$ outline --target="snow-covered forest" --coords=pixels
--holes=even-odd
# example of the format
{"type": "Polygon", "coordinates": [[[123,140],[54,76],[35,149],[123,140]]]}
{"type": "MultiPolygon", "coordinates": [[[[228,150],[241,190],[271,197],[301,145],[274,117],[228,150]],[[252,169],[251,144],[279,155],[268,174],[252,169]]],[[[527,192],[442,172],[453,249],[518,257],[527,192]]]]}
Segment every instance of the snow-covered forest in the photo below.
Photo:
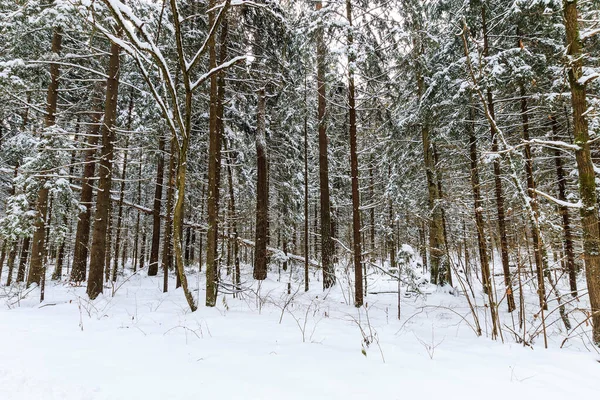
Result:
{"type": "Polygon", "coordinates": [[[558,398],[597,395],[600,372],[600,179],[600,26],[600,0],[0,0],[0,344],[0,399],[188,399],[203,396],[226,399],[323,398],[558,398]]]}

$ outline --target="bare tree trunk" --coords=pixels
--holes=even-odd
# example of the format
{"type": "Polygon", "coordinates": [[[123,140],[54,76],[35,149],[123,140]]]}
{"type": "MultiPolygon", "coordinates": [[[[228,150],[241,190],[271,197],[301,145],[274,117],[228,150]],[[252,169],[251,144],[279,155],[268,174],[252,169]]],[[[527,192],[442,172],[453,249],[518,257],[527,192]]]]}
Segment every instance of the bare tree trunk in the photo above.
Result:
{"type": "Polygon", "coordinates": [[[471,182],[474,200],[474,210],[481,270],[482,283],[484,292],[488,297],[490,311],[492,324],[492,339],[496,339],[498,332],[497,306],[494,297],[494,287],[491,282],[490,269],[490,262],[488,254],[488,247],[485,232],[485,223],[483,214],[484,204],[481,192],[479,173],[477,143],[477,139],[475,135],[475,109],[472,105],[469,109],[469,121],[467,121],[467,130],[469,134],[470,154],[471,182]]]}
{"type": "MultiPolygon", "coordinates": [[[[107,212],[108,216],[107,227],[106,242],[106,246],[104,266],[104,281],[109,282],[110,278],[110,274],[111,268],[110,268],[112,256],[112,252],[110,251],[112,247],[112,238],[114,221],[113,208],[113,204],[111,200],[108,204],[108,210],[107,212]]],[[[112,164],[111,166],[111,175],[112,173],[112,164]]]]}
{"type": "Polygon", "coordinates": [[[428,190],[428,202],[430,214],[429,217],[429,247],[430,269],[431,280],[433,284],[442,285],[445,283],[445,277],[442,272],[443,268],[442,264],[444,252],[443,247],[443,231],[440,207],[437,203],[439,199],[439,195],[438,188],[435,181],[435,164],[433,154],[433,149],[429,137],[429,128],[426,123],[421,128],[426,177],[428,190]]]}
{"type": "Polygon", "coordinates": [[[163,278],[163,292],[168,292],[168,273],[171,268],[172,270],[173,252],[173,244],[172,240],[173,234],[173,207],[175,178],[175,161],[177,156],[176,141],[174,137],[171,140],[168,173],[168,182],[166,198],[166,207],[165,214],[166,218],[163,237],[163,251],[162,256],[163,278]]]}
{"type": "MultiPolygon", "coordinates": [[[[204,243],[203,238],[204,240],[204,234],[200,231],[198,242],[198,262],[199,272],[203,271],[202,270],[203,258],[204,249],[203,247],[204,243]]],[[[201,197],[200,214],[200,218],[204,218],[205,211],[206,195],[206,186],[202,184],[201,189],[201,197]]]]}
{"type": "Polygon", "coordinates": [[[93,93],[92,103],[93,111],[90,113],[91,123],[88,133],[87,148],[84,158],[84,164],[79,205],[84,207],[84,210],[79,212],[75,238],[74,250],[70,280],[74,283],[79,283],[85,281],[86,277],[86,270],[91,223],[91,217],[93,194],[93,188],[91,182],[95,173],[95,165],[96,147],[99,141],[100,127],[100,121],[102,117],[101,104],[102,100],[100,96],[102,92],[98,84],[93,93]]]}
{"type": "MultiPolygon", "coordinates": [[[[500,160],[497,156],[493,161],[493,165],[498,224],[500,239],[501,256],[508,310],[510,312],[514,311],[516,307],[515,304],[509,264],[509,256],[504,205],[504,195],[503,193],[500,160]]],[[[488,58],[489,52],[489,47],[487,25],[487,19],[484,4],[481,9],[482,17],[482,24],[484,43],[483,56],[488,58]]],[[[498,139],[496,130],[492,123],[490,125],[492,144],[491,149],[492,153],[497,153],[499,148],[498,145],[498,139]]],[[[491,119],[495,119],[494,104],[491,89],[487,88],[487,104],[491,119]]]]}
{"type": "Polygon", "coordinates": [[[357,145],[357,129],[356,116],[355,93],[354,71],[356,58],[353,47],[353,41],[352,4],[351,0],[346,0],[346,11],[349,27],[347,36],[348,48],[348,97],[350,156],[351,172],[352,208],[353,224],[353,255],[355,275],[355,306],[360,308],[363,304],[363,282],[362,259],[361,228],[360,204],[359,189],[359,175],[357,145]]]}
{"type": "Polygon", "coordinates": [[[191,241],[192,234],[192,230],[191,226],[186,228],[185,241],[184,260],[187,266],[188,265],[189,265],[191,256],[190,252],[192,248],[191,241]]]}
{"type": "MultiPolygon", "coordinates": [[[[369,209],[369,215],[370,221],[369,225],[370,227],[369,231],[370,237],[370,258],[374,261],[376,256],[375,251],[376,251],[375,234],[376,229],[375,224],[375,207],[371,206],[369,209]]],[[[374,191],[375,186],[373,168],[373,161],[371,156],[369,171],[369,199],[372,204],[376,201],[374,191]]]]}
{"type": "MultiPolygon", "coordinates": [[[[208,176],[208,215],[206,285],[206,306],[214,307],[216,304],[218,285],[218,251],[217,247],[218,231],[218,218],[220,178],[221,144],[221,132],[218,126],[218,88],[217,75],[213,74],[210,79],[209,135],[208,176]]],[[[216,42],[213,35],[210,36],[208,45],[209,49],[209,70],[215,69],[217,64],[216,49],[216,42]]],[[[208,18],[209,26],[213,26],[216,19],[214,11],[211,11],[208,18]]],[[[215,0],[209,0],[209,9],[213,10],[215,4],[215,0]]]]}
{"type": "MultiPolygon", "coordinates": [[[[36,203],[36,210],[37,216],[35,222],[35,228],[33,236],[33,243],[31,251],[31,259],[29,273],[27,277],[27,287],[33,283],[40,284],[44,267],[45,246],[46,238],[46,218],[49,189],[42,183],[42,185],[38,192],[36,203]]],[[[46,108],[45,127],[48,128],[55,124],[58,96],[58,90],[60,70],[58,63],[50,63],[50,70],[51,82],[48,88],[47,95],[46,108]]],[[[56,56],[60,53],[62,45],[62,32],[60,28],[55,28],[53,33],[52,46],[52,51],[56,56]]]]}
{"type": "Polygon", "coordinates": [[[257,192],[256,215],[255,250],[255,254],[253,276],[255,280],[264,280],[267,276],[267,248],[268,198],[267,165],[266,133],[265,128],[265,91],[262,87],[258,92],[257,124],[256,133],[257,171],[257,192]]]}
{"type": "Polygon", "coordinates": [[[119,194],[119,198],[117,216],[116,235],[114,249],[114,255],[112,273],[112,280],[114,283],[117,279],[117,277],[119,258],[119,251],[121,247],[121,234],[123,215],[123,206],[126,184],[126,174],[128,163],[128,150],[130,137],[129,133],[132,129],[133,108],[134,104],[133,99],[133,87],[130,94],[130,99],[128,108],[127,131],[128,132],[126,137],[123,156],[123,161],[119,194]]]}
{"type": "MultiPolygon", "coordinates": [[[[577,273],[575,261],[573,238],[573,232],[571,226],[569,211],[565,205],[559,205],[558,208],[561,216],[564,235],[564,248],[566,259],[566,263],[565,268],[569,275],[570,290],[573,297],[577,297],[577,273]]],[[[567,201],[566,192],[566,174],[563,165],[563,160],[560,149],[554,149],[554,157],[556,169],[558,190],[558,199],[565,202],[567,201]]],[[[555,116],[550,116],[553,135],[551,140],[559,141],[558,132],[558,126],[555,116]]]]}
{"type": "MultiPolygon", "coordinates": [[[[445,258],[442,263],[440,274],[447,283],[451,286],[453,285],[450,263],[450,252],[448,240],[448,235],[445,210],[443,204],[439,204],[442,230],[442,237],[445,250],[445,258]]],[[[436,175],[438,194],[438,199],[441,203],[444,198],[444,194],[442,186],[442,177],[440,167],[439,155],[435,144],[433,144],[433,151],[436,175]]]]}
{"type": "MultiPolygon", "coordinates": [[[[138,264],[138,258],[141,262],[140,269],[144,268],[143,267],[144,251],[145,253],[144,243],[142,246],[141,257],[139,251],[139,246],[141,211],[137,210],[135,229],[134,239],[133,260],[133,272],[136,273],[138,264]]],[[[138,174],[137,179],[138,179],[136,200],[137,204],[142,204],[141,193],[142,171],[143,160],[145,160],[140,152],[138,163],[138,174]]],[[[145,240],[145,236],[141,240],[145,240]]]]}
{"type": "Polygon", "coordinates": [[[153,206],[153,221],[152,238],[148,271],[148,276],[156,276],[158,272],[158,263],[160,243],[160,230],[161,220],[160,215],[162,202],[162,198],[164,175],[164,160],[165,140],[162,134],[159,138],[157,168],[157,173],[153,206]]]}
{"type": "Polygon", "coordinates": [[[304,183],[304,256],[305,260],[304,267],[304,288],[305,292],[309,290],[309,260],[310,256],[309,249],[310,244],[309,243],[310,239],[309,234],[309,208],[308,163],[308,117],[307,88],[307,74],[305,71],[304,106],[304,183]]]}
{"type": "Polygon", "coordinates": [[[146,253],[146,243],[147,237],[146,230],[147,224],[143,222],[141,230],[142,229],[141,241],[139,259],[139,269],[141,270],[145,267],[146,253]]]}
{"type": "MultiPolygon", "coordinates": [[[[8,240],[4,240],[3,243],[1,252],[0,257],[0,280],[3,269],[5,258],[6,258],[7,250],[9,244],[8,240]]],[[[0,131],[0,135],[1,137],[1,133],[0,131]]]]}
{"type": "Polygon", "coordinates": [[[232,254],[234,265],[234,275],[232,280],[237,290],[240,290],[239,285],[241,281],[240,272],[238,236],[238,232],[237,221],[238,217],[236,212],[235,199],[234,183],[232,166],[233,162],[233,158],[229,152],[229,159],[227,166],[229,193],[229,211],[232,236],[230,243],[233,247],[232,254]]]}
{"type": "Polygon", "coordinates": [[[17,253],[18,246],[18,242],[15,241],[10,244],[11,245],[11,249],[8,256],[7,267],[8,268],[7,273],[8,277],[7,275],[6,285],[9,286],[12,284],[12,279],[14,267],[14,265],[17,253]]]}
{"type": "Polygon", "coordinates": [[[117,111],[117,107],[120,61],[119,57],[120,49],[116,43],[111,43],[111,52],[108,71],[104,122],[102,128],[102,143],[99,173],[99,180],[92,240],[90,266],[88,279],[87,292],[90,299],[95,299],[103,290],[103,271],[105,267],[105,258],[107,251],[107,234],[110,216],[109,211],[111,201],[110,196],[115,135],[115,123],[117,111]]]}
{"type": "Polygon", "coordinates": [[[574,142],[579,146],[575,153],[579,178],[579,188],[582,205],[580,212],[583,230],[584,254],[588,292],[592,313],[593,339],[596,344],[600,346],[600,231],[598,223],[598,206],[594,168],[590,152],[588,124],[586,116],[587,109],[586,88],[586,83],[579,81],[583,74],[583,44],[580,38],[578,20],[577,0],[565,0],[563,4],[565,21],[567,47],[570,64],[568,69],[573,115],[574,142]]]}
{"type": "Polygon", "coordinates": [[[27,237],[23,239],[21,247],[18,269],[17,273],[16,282],[23,282],[25,279],[25,275],[27,263],[29,257],[31,244],[31,237],[27,237]]]}
{"type": "MultiPolygon", "coordinates": [[[[539,205],[537,199],[535,179],[533,173],[533,162],[531,150],[529,143],[529,119],[527,99],[524,84],[520,83],[519,87],[521,99],[520,100],[524,145],[525,161],[525,165],[528,193],[532,210],[535,218],[539,218],[539,205]]],[[[544,275],[547,271],[547,259],[543,256],[547,253],[541,248],[540,239],[540,232],[534,223],[531,227],[532,231],[534,251],[534,257],[536,265],[536,272],[538,283],[538,295],[540,307],[547,311],[546,295],[544,279],[544,275]]]]}
{"type": "MultiPolygon", "coordinates": [[[[55,266],[52,276],[52,280],[61,280],[65,255],[65,251],[67,238],[63,238],[60,243],[55,266]]],[[[67,211],[63,213],[62,222],[65,226],[68,226],[68,236],[70,237],[72,233],[72,224],[69,224],[68,214],[70,216],[71,205],[67,203],[67,211]]],[[[71,154],[69,169],[69,184],[72,184],[72,177],[74,174],[74,170],[77,152],[75,149],[71,154]]],[[[80,116],[77,116],[75,130],[74,142],[78,140],[78,136],[80,132],[80,116]]]]}
{"type": "MultiPolygon", "coordinates": [[[[331,228],[331,205],[329,187],[328,156],[327,118],[326,109],[326,53],[327,49],[324,40],[324,30],[322,21],[320,21],[317,31],[317,76],[318,98],[318,120],[319,142],[319,171],[320,193],[321,259],[323,274],[323,289],[331,288],[336,282],[333,260],[333,252],[334,248],[333,244],[331,228]]],[[[322,10],[322,1],[315,1],[317,11],[322,10]]]]}

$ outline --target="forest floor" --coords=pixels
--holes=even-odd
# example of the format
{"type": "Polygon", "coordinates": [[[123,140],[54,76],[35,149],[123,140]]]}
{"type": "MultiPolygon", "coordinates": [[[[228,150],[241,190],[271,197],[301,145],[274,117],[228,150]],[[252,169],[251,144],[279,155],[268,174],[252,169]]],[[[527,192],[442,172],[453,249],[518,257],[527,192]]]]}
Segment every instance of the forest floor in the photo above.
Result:
{"type": "MultiPolygon", "coordinates": [[[[530,348],[517,343],[508,330],[504,328],[504,342],[491,340],[481,294],[477,299],[483,335],[477,338],[472,328],[473,319],[464,296],[457,296],[430,286],[425,288],[426,295],[401,297],[401,321],[397,319],[397,294],[371,292],[393,292],[397,284],[384,275],[371,274],[366,307],[358,309],[348,303],[348,281],[342,277],[334,289],[324,293],[317,276],[311,275],[311,291],[304,293],[302,279],[292,279],[291,295],[287,294],[288,275],[270,274],[259,288],[255,285],[237,297],[220,295],[215,309],[201,306],[195,314],[189,312],[181,289],[162,293],[162,277],[149,277],[143,272],[122,279],[113,297],[111,286],[93,303],[86,299],[85,288],[48,281],[45,302],[39,303],[39,290],[6,289],[0,295],[0,399],[60,399],[64,400],[129,399],[159,400],[192,399],[432,399],[556,399],[597,397],[600,372],[599,354],[586,343],[585,334],[566,342],[564,348],[559,348],[565,336],[556,322],[549,327],[549,349],[544,349],[542,335],[537,335],[530,348]]],[[[502,304],[502,324],[512,328],[514,315],[506,313],[502,304]]],[[[191,286],[203,288],[203,282],[191,274],[191,286]]],[[[539,325],[531,316],[528,330],[533,332],[539,325]]],[[[529,292],[530,310],[535,308],[535,293],[529,292]]],[[[200,301],[204,304],[204,291],[200,290],[200,301]]]]}

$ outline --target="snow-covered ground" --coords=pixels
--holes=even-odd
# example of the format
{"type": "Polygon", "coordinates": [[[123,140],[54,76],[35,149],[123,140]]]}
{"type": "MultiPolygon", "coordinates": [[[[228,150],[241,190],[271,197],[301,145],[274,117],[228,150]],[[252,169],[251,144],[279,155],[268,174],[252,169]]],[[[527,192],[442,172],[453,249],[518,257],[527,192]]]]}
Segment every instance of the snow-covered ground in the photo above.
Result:
{"type": "MultiPolygon", "coordinates": [[[[65,400],[126,399],[375,399],[542,399],[593,398],[599,394],[600,356],[581,339],[569,340],[561,350],[560,345],[565,336],[555,324],[550,327],[550,349],[545,349],[540,335],[530,348],[517,343],[508,330],[504,330],[505,342],[493,341],[488,337],[481,295],[477,298],[483,332],[483,337],[477,337],[469,325],[473,323],[465,298],[440,291],[424,296],[402,297],[402,320],[397,320],[397,295],[393,293],[369,294],[366,307],[357,309],[348,303],[348,284],[343,281],[326,294],[314,275],[310,292],[304,293],[301,279],[291,284],[291,295],[287,295],[288,275],[271,274],[258,291],[256,285],[236,299],[221,294],[216,308],[202,307],[190,314],[181,289],[162,293],[162,277],[147,277],[143,272],[129,277],[112,296],[112,289],[107,287],[103,296],[92,302],[87,301],[84,288],[48,282],[45,302],[39,305],[37,289],[26,294],[5,290],[0,301],[0,399],[61,399],[65,400]]],[[[393,291],[396,284],[383,274],[372,274],[369,281],[370,291],[393,291]]],[[[513,327],[512,317],[503,311],[502,323],[513,327]]],[[[192,275],[193,286],[203,288],[204,284],[192,275]]],[[[530,329],[535,329],[535,321],[529,319],[530,329]]]]}

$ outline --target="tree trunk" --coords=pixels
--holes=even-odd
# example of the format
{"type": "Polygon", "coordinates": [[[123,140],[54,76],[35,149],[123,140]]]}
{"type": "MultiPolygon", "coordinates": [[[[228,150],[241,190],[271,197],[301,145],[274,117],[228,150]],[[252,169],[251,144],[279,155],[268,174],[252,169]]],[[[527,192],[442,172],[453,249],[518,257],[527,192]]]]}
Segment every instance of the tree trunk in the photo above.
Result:
{"type": "Polygon", "coordinates": [[[105,265],[105,258],[107,251],[107,234],[110,216],[109,211],[111,201],[110,196],[115,133],[115,122],[117,114],[117,107],[120,61],[119,57],[120,49],[116,43],[111,43],[111,51],[109,63],[106,91],[105,113],[104,122],[102,126],[102,142],[98,189],[92,239],[90,266],[88,279],[87,294],[93,301],[103,290],[103,273],[105,265]]]}
{"type": "Polygon", "coordinates": [[[267,235],[268,213],[268,193],[267,170],[267,154],[266,143],[265,120],[265,91],[262,87],[258,92],[257,124],[256,133],[257,171],[257,191],[256,214],[255,253],[253,276],[255,280],[264,280],[267,276],[267,235]]]}
{"type": "Polygon", "coordinates": [[[122,171],[121,172],[121,180],[120,184],[118,208],[117,216],[116,235],[114,249],[114,255],[111,281],[116,282],[118,269],[119,257],[119,251],[121,247],[121,234],[123,215],[123,204],[126,186],[126,175],[128,163],[128,151],[130,136],[129,136],[132,129],[133,108],[134,104],[133,100],[133,87],[130,94],[128,110],[127,127],[127,134],[124,147],[122,171]]]}
{"type": "MultiPolygon", "coordinates": [[[[4,240],[3,242],[2,249],[0,255],[0,281],[1,279],[1,275],[3,270],[4,262],[6,257],[8,245],[8,240],[4,240]]],[[[0,134],[1,136],[1,131],[0,134]]]]}
{"type": "MultiPolygon", "coordinates": [[[[496,203],[500,241],[501,256],[507,301],[508,311],[511,312],[515,310],[515,304],[509,262],[509,256],[504,205],[504,197],[503,193],[500,160],[497,156],[493,161],[493,169],[494,175],[496,203]]],[[[483,5],[481,10],[482,16],[482,24],[484,43],[483,56],[488,58],[489,52],[486,11],[483,5]]],[[[490,130],[492,142],[491,149],[492,153],[497,153],[499,148],[497,133],[493,124],[490,124],[490,130]]],[[[489,112],[491,118],[495,120],[494,104],[491,89],[487,88],[487,104],[489,112]]]]}
{"type": "Polygon", "coordinates": [[[481,273],[483,289],[488,298],[492,324],[492,339],[496,339],[498,332],[498,326],[497,309],[494,298],[494,287],[491,282],[490,269],[490,262],[488,254],[488,248],[485,230],[485,224],[483,212],[484,210],[484,202],[481,193],[478,162],[477,139],[475,135],[475,120],[476,116],[474,106],[469,106],[469,121],[467,121],[467,129],[469,136],[471,182],[474,200],[474,211],[481,268],[481,273]]]}
{"type": "MultiPolygon", "coordinates": [[[[425,172],[428,192],[429,224],[429,259],[431,283],[442,286],[445,282],[445,277],[443,271],[444,246],[443,235],[443,224],[440,206],[438,203],[440,197],[435,177],[435,163],[432,145],[430,135],[430,129],[426,114],[421,116],[421,131],[425,172]]],[[[425,92],[425,80],[421,70],[421,66],[417,66],[417,93],[419,104],[425,92]]],[[[423,45],[415,41],[415,46],[420,55],[424,53],[423,45]]]]}
{"type": "Polygon", "coordinates": [[[91,123],[88,132],[87,146],[88,148],[85,153],[79,205],[85,209],[78,213],[78,219],[75,238],[74,250],[70,280],[74,283],[79,283],[85,281],[86,277],[86,270],[91,223],[91,217],[93,194],[93,188],[91,182],[95,173],[95,165],[96,147],[99,141],[100,123],[102,117],[101,104],[102,101],[100,97],[101,91],[99,84],[93,92],[92,106],[94,110],[90,113],[91,123]]]}
{"type": "MultiPolygon", "coordinates": [[[[40,283],[44,269],[45,244],[46,240],[46,218],[49,189],[47,189],[42,181],[42,185],[38,192],[36,204],[36,212],[37,214],[34,227],[33,242],[31,253],[31,259],[29,273],[27,279],[27,287],[33,283],[40,283]]],[[[46,108],[45,127],[48,128],[55,124],[58,96],[59,75],[60,75],[59,65],[55,63],[50,63],[50,72],[51,82],[48,88],[47,95],[46,108]]],[[[53,33],[52,46],[52,51],[57,57],[60,52],[62,45],[62,32],[60,28],[55,28],[53,33]]]]}
{"type": "Polygon", "coordinates": [[[152,238],[148,271],[148,276],[156,276],[158,272],[158,263],[160,243],[160,230],[161,220],[160,216],[162,200],[164,173],[164,160],[165,140],[162,134],[159,139],[156,182],[155,187],[155,193],[153,205],[153,221],[152,238]]]}
{"type": "MultiPolygon", "coordinates": [[[[566,258],[565,268],[569,275],[570,290],[573,297],[577,297],[577,273],[575,261],[573,238],[573,232],[571,226],[569,211],[565,205],[559,205],[558,209],[561,216],[564,235],[564,250],[566,258]]],[[[563,165],[563,160],[560,149],[554,149],[554,157],[556,169],[558,190],[558,199],[565,202],[567,201],[566,192],[566,174],[563,165]]],[[[558,126],[555,116],[550,116],[553,135],[551,140],[559,141],[558,132],[558,126]]]]}
{"type": "Polygon", "coordinates": [[[12,279],[14,267],[14,265],[17,253],[18,243],[15,241],[11,243],[11,249],[8,256],[7,267],[8,268],[7,273],[8,277],[7,275],[6,285],[9,286],[12,284],[12,279]]]}
{"type": "MultiPolygon", "coordinates": [[[[141,211],[137,210],[135,229],[134,239],[133,260],[133,272],[137,272],[138,260],[143,260],[144,256],[145,249],[142,243],[142,253],[140,257],[139,246],[141,211]]],[[[138,174],[137,179],[138,179],[136,200],[137,204],[142,204],[141,192],[142,174],[142,167],[144,163],[144,159],[143,154],[139,154],[138,174]]],[[[144,268],[143,267],[143,262],[141,262],[140,269],[144,268]]],[[[145,236],[141,239],[145,241],[145,236]]]]}
{"type": "MultiPolygon", "coordinates": [[[[317,31],[317,77],[318,99],[318,120],[319,142],[319,173],[320,195],[321,259],[323,274],[323,289],[331,288],[336,282],[333,260],[333,244],[331,228],[331,205],[329,188],[328,155],[327,119],[326,108],[326,54],[327,48],[324,39],[324,30],[323,23],[320,19],[317,31]]],[[[322,10],[322,1],[315,1],[317,11],[322,10]]]]}
{"type": "Polygon", "coordinates": [[[184,260],[187,266],[188,264],[189,266],[191,256],[190,252],[192,247],[191,242],[192,233],[192,229],[191,227],[187,227],[185,237],[185,241],[184,260]]]}
{"type": "Polygon", "coordinates": [[[172,138],[171,140],[168,173],[165,216],[166,216],[163,238],[163,251],[162,256],[163,278],[163,292],[168,292],[168,273],[171,268],[172,270],[173,252],[173,244],[172,240],[173,234],[172,230],[173,226],[173,206],[174,194],[175,178],[176,170],[175,172],[176,148],[176,139],[172,138]]]}
{"type": "MultiPolygon", "coordinates": [[[[440,274],[445,281],[451,286],[453,285],[450,263],[450,249],[449,249],[447,225],[446,213],[443,204],[439,204],[442,229],[442,237],[445,250],[445,258],[442,264],[440,274]]],[[[439,154],[436,147],[433,143],[433,151],[436,175],[438,194],[438,199],[441,203],[444,198],[444,194],[442,186],[442,175],[439,167],[440,163],[439,158],[439,154]]]]}
{"type": "MultiPolygon", "coordinates": [[[[106,242],[106,246],[104,266],[104,281],[107,282],[110,280],[110,274],[111,268],[110,268],[112,256],[111,247],[112,249],[112,238],[114,221],[113,210],[113,203],[111,199],[108,204],[108,208],[107,212],[108,218],[107,225],[106,242]]],[[[112,173],[112,164],[111,166],[111,175],[112,173]]]]}
{"type": "Polygon", "coordinates": [[[308,181],[309,177],[308,172],[308,117],[307,88],[307,75],[305,72],[304,111],[305,115],[304,116],[304,256],[305,260],[304,267],[304,289],[306,293],[309,289],[309,260],[310,256],[309,249],[309,243],[310,239],[309,234],[309,188],[308,181]]]}
{"type": "MultiPolygon", "coordinates": [[[[214,307],[216,304],[218,285],[218,251],[217,247],[218,231],[218,220],[220,177],[221,147],[221,131],[218,125],[218,78],[216,74],[213,74],[210,79],[210,83],[209,132],[208,177],[208,214],[206,284],[206,306],[214,307]]],[[[208,41],[209,53],[209,70],[215,69],[217,64],[216,49],[216,42],[212,34],[208,41]]],[[[213,26],[216,19],[215,11],[209,12],[208,25],[213,26]]],[[[213,10],[215,4],[215,0],[209,0],[209,9],[213,10]]]]}
{"type": "Polygon", "coordinates": [[[346,0],[346,10],[349,27],[347,36],[348,48],[348,96],[349,128],[351,179],[352,203],[353,229],[353,255],[355,275],[355,306],[360,308],[363,304],[363,282],[362,259],[361,228],[359,185],[358,151],[357,148],[357,132],[355,94],[354,72],[356,57],[353,47],[353,41],[352,4],[351,0],[346,0]]]}
{"type": "MultiPolygon", "coordinates": [[[[537,195],[535,191],[536,187],[533,171],[533,162],[531,150],[529,143],[529,120],[528,107],[525,88],[523,83],[519,83],[522,124],[524,144],[525,162],[526,177],[529,199],[534,218],[538,220],[539,214],[539,205],[537,199],[537,195]]],[[[532,224],[531,228],[533,237],[534,255],[536,266],[536,272],[538,283],[538,297],[540,306],[547,310],[544,276],[547,270],[547,260],[544,256],[546,252],[541,248],[540,239],[540,233],[536,224],[532,224]]]]}
{"type": "Polygon", "coordinates": [[[227,166],[229,193],[229,211],[232,234],[232,239],[230,242],[233,247],[232,255],[234,264],[234,275],[232,279],[237,291],[238,290],[241,279],[239,265],[239,256],[238,239],[237,216],[235,202],[235,196],[233,174],[232,166],[233,162],[233,157],[229,153],[229,161],[227,166]]]}
{"type": "Polygon", "coordinates": [[[583,74],[583,44],[580,37],[578,21],[577,0],[565,0],[563,4],[569,61],[568,75],[571,92],[573,115],[574,142],[579,146],[575,153],[579,178],[579,188],[582,205],[580,212],[583,230],[584,256],[587,283],[592,315],[593,335],[593,341],[600,346],[600,232],[598,222],[598,207],[594,168],[590,152],[588,124],[586,116],[587,109],[586,84],[579,81],[583,74]]]}
{"type": "MultiPolygon", "coordinates": [[[[198,264],[199,272],[203,271],[202,270],[204,248],[203,250],[204,240],[204,236],[203,232],[200,232],[198,242],[198,264]]],[[[201,196],[200,215],[200,219],[204,219],[206,199],[205,193],[206,191],[206,186],[201,184],[201,196]]]]}
{"type": "Polygon", "coordinates": [[[31,237],[27,237],[23,239],[21,247],[19,262],[17,273],[16,282],[23,282],[25,279],[25,273],[26,269],[27,261],[29,257],[31,242],[31,237]]]}
{"type": "Polygon", "coordinates": [[[147,224],[143,222],[141,230],[142,228],[141,242],[139,256],[139,269],[141,270],[145,267],[146,253],[146,243],[147,239],[146,230],[147,224]]]}

